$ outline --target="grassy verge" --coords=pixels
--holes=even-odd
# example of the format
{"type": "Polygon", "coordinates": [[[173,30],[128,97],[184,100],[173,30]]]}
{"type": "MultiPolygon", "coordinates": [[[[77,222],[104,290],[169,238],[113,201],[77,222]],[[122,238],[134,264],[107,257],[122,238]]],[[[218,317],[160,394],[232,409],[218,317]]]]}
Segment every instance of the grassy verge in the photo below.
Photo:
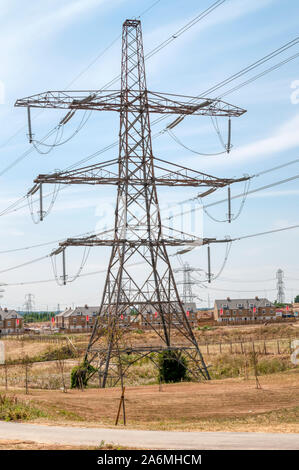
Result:
{"type": "Polygon", "coordinates": [[[0,420],[9,421],[23,421],[35,419],[41,417],[45,417],[46,415],[44,412],[33,406],[29,403],[22,402],[15,396],[8,396],[4,394],[0,394],[0,420]]]}

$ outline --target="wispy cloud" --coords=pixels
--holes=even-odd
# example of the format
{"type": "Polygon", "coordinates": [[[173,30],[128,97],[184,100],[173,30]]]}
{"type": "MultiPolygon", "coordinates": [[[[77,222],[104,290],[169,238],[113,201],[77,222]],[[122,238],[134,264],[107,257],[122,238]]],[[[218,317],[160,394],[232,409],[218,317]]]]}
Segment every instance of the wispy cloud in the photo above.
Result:
{"type": "Polygon", "coordinates": [[[56,7],[50,4],[45,8],[40,13],[35,21],[24,21],[13,28],[9,24],[6,33],[6,40],[10,47],[17,46],[20,41],[24,42],[29,42],[42,36],[55,34],[59,29],[63,29],[75,20],[82,19],[82,15],[90,12],[90,11],[104,6],[108,8],[112,6],[116,6],[124,0],[115,0],[112,2],[109,0],[76,0],[78,1],[63,2],[64,5],[56,7]],[[11,31],[9,36],[7,31],[11,31]]]}
{"type": "Polygon", "coordinates": [[[293,149],[299,145],[299,134],[298,130],[299,126],[299,114],[296,114],[293,118],[289,120],[276,129],[274,131],[270,136],[240,147],[231,154],[230,162],[243,160],[253,160],[261,155],[265,156],[287,150],[293,149]]]}

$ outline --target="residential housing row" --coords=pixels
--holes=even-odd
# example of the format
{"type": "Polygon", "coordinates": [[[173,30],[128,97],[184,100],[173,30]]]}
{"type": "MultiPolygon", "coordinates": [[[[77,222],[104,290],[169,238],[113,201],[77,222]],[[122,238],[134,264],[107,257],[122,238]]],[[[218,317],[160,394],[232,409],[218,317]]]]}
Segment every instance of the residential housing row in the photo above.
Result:
{"type": "MultiPolygon", "coordinates": [[[[86,305],[83,307],[68,308],[55,316],[55,325],[57,329],[69,331],[70,330],[77,331],[75,330],[87,331],[92,329],[98,315],[100,307],[98,306],[90,306],[86,305]]],[[[118,319],[120,327],[126,327],[148,329],[152,325],[157,328],[163,327],[160,316],[156,310],[150,305],[143,309],[142,315],[138,313],[138,310],[125,311],[120,315],[118,319]]],[[[184,305],[186,316],[189,322],[192,327],[196,326],[197,322],[197,318],[196,303],[189,303],[184,305]]],[[[178,324],[183,320],[183,315],[175,312],[172,316],[171,322],[173,325],[178,324]]],[[[104,327],[107,323],[107,314],[104,312],[101,316],[100,321],[104,327]]]]}
{"type": "MultiPolygon", "coordinates": [[[[195,303],[183,304],[187,319],[192,328],[203,323],[207,323],[214,324],[218,323],[227,324],[239,324],[280,321],[288,317],[299,317],[299,304],[295,304],[291,307],[281,308],[277,308],[274,303],[265,298],[256,297],[251,299],[232,299],[228,297],[225,299],[215,300],[214,308],[198,309],[195,303]]],[[[99,310],[99,306],[91,307],[86,305],[83,307],[70,308],[55,316],[55,327],[60,330],[73,331],[78,330],[83,331],[87,331],[92,329],[99,310]]],[[[125,327],[148,329],[152,327],[159,328],[163,327],[159,313],[154,310],[152,306],[148,306],[142,315],[138,314],[137,308],[129,312],[125,312],[119,316],[119,327],[125,327]]],[[[174,326],[184,320],[181,314],[172,314],[171,324],[174,326]]],[[[104,313],[100,320],[103,325],[107,324],[107,319],[104,313]]]]}
{"type": "MultiPolygon", "coordinates": [[[[180,313],[173,313],[170,322],[173,326],[182,322],[187,318],[191,327],[195,327],[202,324],[207,324],[214,325],[218,323],[223,324],[246,324],[283,321],[289,318],[299,318],[299,303],[281,308],[277,308],[274,303],[265,298],[261,298],[257,297],[249,299],[232,299],[228,297],[225,299],[215,300],[213,308],[197,309],[195,302],[183,304],[186,315],[186,318],[180,313]]],[[[39,333],[45,329],[53,331],[68,332],[88,332],[92,330],[99,312],[99,306],[90,306],[86,305],[73,308],[68,308],[54,317],[51,326],[40,328],[25,325],[22,315],[15,310],[4,309],[0,308],[0,335],[24,333],[28,331],[39,333]]],[[[142,307],[142,315],[138,313],[138,307],[124,312],[119,317],[119,326],[142,329],[149,329],[153,326],[154,328],[159,329],[163,327],[159,313],[152,306],[142,307]]],[[[105,327],[108,322],[108,316],[104,313],[99,320],[105,327]]]]}

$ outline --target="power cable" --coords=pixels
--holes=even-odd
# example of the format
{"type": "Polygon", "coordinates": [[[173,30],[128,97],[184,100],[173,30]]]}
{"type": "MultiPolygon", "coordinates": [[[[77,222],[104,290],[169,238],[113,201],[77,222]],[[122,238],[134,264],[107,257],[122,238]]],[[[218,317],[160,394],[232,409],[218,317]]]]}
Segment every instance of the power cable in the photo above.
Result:
{"type": "MultiPolygon", "coordinates": [[[[209,207],[217,205],[221,203],[227,202],[227,199],[223,199],[204,205],[205,206],[194,207],[191,209],[179,213],[173,214],[165,219],[163,220],[170,220],[176,217],[192,213],[199,210],[204,210],[209,207]]],[[[251,194],[280,185],[288,182],[293,181],[299,178],[299,174],[298,174],[291,177],[268,184],[248,191],[246,197],[251,194]]],[[[199,199],[199,195],[195,197],[174,204],[174,206],[179,205],[177,206],[184,204],[188,202],[194,201],[199,199]]],[[[231,196],[231,200],[239,198],[244,196],[244,192],[236,195],[231,196]]]]}

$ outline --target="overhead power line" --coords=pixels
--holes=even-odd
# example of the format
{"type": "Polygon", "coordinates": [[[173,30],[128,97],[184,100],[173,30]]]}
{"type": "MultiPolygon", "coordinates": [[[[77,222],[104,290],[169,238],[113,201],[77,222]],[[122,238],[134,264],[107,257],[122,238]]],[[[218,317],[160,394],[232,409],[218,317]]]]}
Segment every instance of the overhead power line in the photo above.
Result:
{"type": "MultiPolygon", "coordinates": [[[[121,34],[120,34],[112,41],[99,53],[94,57],[84,69],[75,76],[75,78],[70,81],[66,86],[66,90],[71,86],[83,75],[101,58],[104,54],[110,50],[117,41],[121,38],[121,34]]],[[[21,132],[26,128],[26,124],[25,126],[20,127],[17,131],[4,142],[0,145],[0,149],[4,147],[16,137],[21,132]]],[[[154,2],[137,16],[137,18],[141,18],[143,16],[158,4],[162,0],[157,0],[154,2]]],[[[40,110],[37,114],[37,116],[41,114],[44,110],[40,110]]],[[[18,163],[16,160],[16,164],[18,163]]]]}
{"type": "Polygon", "coordinates": [[[299,228],[299,224],[295,224],[297,225],[288,226],[283,228],[268,230],[270,231],[259,232],[254,234],[246,235],[240,237],[232,238],[231,241],[237,241],[250,238],[266,235],[279,232],[286,231],[294,229],[299,228]]]}
{"type": "MultiPolygon", "coordinates": [[[[180,216],[185,215],[201,210],[223,203],[227,202],[227,198],[209,203],[202,206],[194,207],[188,210],[174,214],[173,214],[168,217],[163,219],[168,221],[180,216]]],[[[271,188],[288,182],[293,181],[299,178],[299,174],[294,175],[294,176],[274,182],[254,189],[248,191],[246,195],[247,196],[251,194],[271,188]]],[[[198,200],[200,198],[197,196],[195,197],[174,203],[173,206],[181,205],[194,201],[198,200]]],[[[240,198],[244,196],[244,192],[233,196],[231,196],[231,200],[240,198]]],[[[166,211],[169,207],[165,209],[166,211]]]]}
{"type": "MultiPolygon", "coordinates": [[[[144,59],[147,60],[152,57],[174,41],[184,33],[203,19],[228,0],[218,0],[205,10],[197,15],[178,30],[161,43],[153,48],[151,51],[144,55],[144,59]]],[[[113,85],[119,81],[121,77],[120,74],[106,84],[102,89],[106,89],[113,85]]]]}
{"type": "MultiPolygon", "coordinates": [[[[228,243],[256,237],[284,231],[292,230],[298,228],[299,228],[299,224],[295,224],[297,225],[293,225],[281,228],[250,234],[238,237],[231,238],[226,236],[225,242],[228,243]]],[[[0,274],[23,267],[27,265],[35,263],[47,258],[51,256],[51,253],[42,257],[33,259],[29,261],[0,271],[0,274]]],[[[131,264],[130,267],[139,265],[145,263],[142,261],[140,262],[131,264]]],[[[169,255],[170,256],[177,256],[177,252],[169,255]]],[[[78,277],[82,277],[81,273],[78,277]]],[[[202,246],[196,246],[196,248],[200,247],[202,246]]],[[[106,270],[102,271],[106,273],[106,270]]],[[[100,271],[94,272],[99,273],[100,271]]],[[[102,232],[104,233],[108,231],[102,232]]]]}
{"type": "MultiPolygon", "coordinates": [[[[205,10],[190,21],[178,31],[170,36],[166,41],[164,41],[158,46],[149,53],[149,57],[145,56],[145,60],[150,57],[154,55],[178,37],[188,30],[194,25],[204,18],[227,0],[218,0],[205,10]]],[[[34,147],[32,147],[19,156],[16,160],[6,167],[0,172],[0,177],[4,174],[34,151],[34,147]]],[[[120,75],[119,75],[106,84],[102,89],[103,90],[107,88],[120,79],[120,75]]],[[[102,56],[116,41],[115,39],[106,49],[99,54],[98,58],[102,56]]],[[[144,10],[143,14],[144,14],[156,5],[159,2],[154,2],[148,9],[144,10]]],[[[81,72],[67,87],[67,88],[76,80],[81,76],[81,72]]],[[[44,142],[49,137],[48,133],[40,142],[44,142]]],[[[55,128],[50,131],[50,135],[57,129],[55,128]]],[[[108,145],[104,151],[108,151],[107,147],[112,148],[108,145]]],[[[88,68],[94,64],[89,64],[88,68]]],[[[93,63],[97,60],[96,58],[93,63]]],[[[139,17],[143,16],[141,14],[139,17]]],[[[114,147],[114,144],[111,145],[114,147]]],[[[82,73],[84,73],[84,69],[82,73]]]]}

